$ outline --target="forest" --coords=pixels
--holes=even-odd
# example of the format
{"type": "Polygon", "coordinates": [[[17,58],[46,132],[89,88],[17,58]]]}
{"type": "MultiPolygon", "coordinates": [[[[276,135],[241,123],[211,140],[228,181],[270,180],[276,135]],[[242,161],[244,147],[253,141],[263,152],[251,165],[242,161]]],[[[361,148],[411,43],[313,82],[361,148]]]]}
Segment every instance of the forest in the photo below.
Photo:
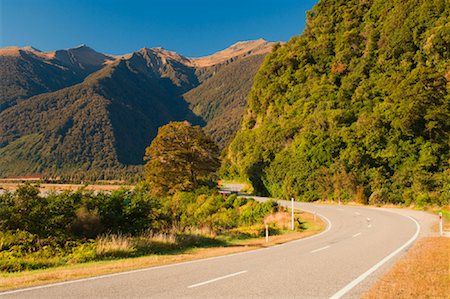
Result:
{"type": "Polygon", "coordinates": [[[327,200],[356,201],[367,204],[395,203],[400,204],[448,204],[450,195],[450,143],[450,7],[447,0],[398,0],[392,1],[370,0],[338,0],[319,2],[307,15],[307,25],[305,31],[285,44],[276,46],[273,52],[267,56],[255,79],[240,129],[225,152],[221,175],[229,178],[249,180],[257,193],[285,198],[293,196],[303,201],[327,200]]]}

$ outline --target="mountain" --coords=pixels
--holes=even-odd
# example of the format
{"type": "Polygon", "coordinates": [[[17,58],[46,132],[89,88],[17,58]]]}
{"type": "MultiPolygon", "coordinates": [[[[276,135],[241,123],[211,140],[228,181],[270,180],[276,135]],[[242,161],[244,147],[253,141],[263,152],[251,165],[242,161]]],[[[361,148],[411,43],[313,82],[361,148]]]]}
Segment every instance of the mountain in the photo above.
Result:
{"type": "Polygon", "coordinates": [[[237,59],[261,54],[265,55],[270,51],[273,44],[263,39],[257,39],[259,40],[237,42],[228,48],[209,56],[190,59],[192,65],[196,67],[205,67],[223,64],[227,64],[232,62],[237,59]]]}
{"type": "Polygon", "coordinates": [[[227,150],[222,172],[229,177],[239,177],[250,181],[257,192],[279,197],[294,197],[308,201],[320,199],[351,200],[375,204],[385,203],[448,204],[449,199],[450,125],[450,7],[447,0],[404,0],[400,1],[366,0],[336,0],[319,2],[307,15],[307,25],[305,31],[284,45],[276,46],[266,59],[256,76],[240,128],[227,150]]]}
{"type": "MultiPolygon", "coordinates": [[[[14,52],[16,66],[21,66],[26,57],[31,57],[30,69],[46,66],[38,72],[24,74],[19,67],[14,68],[15,75],[25,81],[43,83],[38,89],[26,89],[27,85],[21,85],[21,93],[16,93],[16,99],[11,96],[2,98],[4,103],[8,103],[0,114],[0,173],[4,176],[12,176],[41,173],[47,176],[61,176],[72,179],[89,179],[129,177],[134,175],[143,163],[144,150],[155,136],[159,127],[171,121],[187,120],[194,124],[204,125],[221,117],[227,109],[240,120],[246,97],[251,85],[251,79],[264,58],[261,41],[255,43],[249,42],[242,52],[242,47],[226,51],[226,55],[214,58],[207,58],[209,64],[198,63],[203,58],[189,58],[161,48],[143,48],[136,52],[119,57],[99,53],[84,45],[71,49],[45,53],[32,49],[17,48],[0,51],[0,57],[6,57],[5,61],[10,62],[14,52]],[[213,111],[200,108],[204,105],[214,105],[221,108],[213,111]],[[216,90],[210,95],[207,89],[200,89],[205,83],[216,90]],[[62,80],[61,74],[70,75],[70,80],[62,80]],[[242,78],[243,82],[232,81],[228,82],[232,78],[242,78]],[[234,112],[235,106],[240,107],[238,112],[234,112]],[[61,73],[52,73],[56,69],[61,73]],[[57,80],[58,84],[49,84],[57,80]],[[252,69],[248,73],[245,68],[252,69]],[[195,91],[193,96],[189,91],[195,91]]],[[[267,54],[273,43],[264,42],[267,54]]],[[[220,139],[221,130],[210,133],[220,139]]],[[[5,84],[9,89],[13,90],[19,85],[5,84]]],[[[226,134],[231,135],[230,128],[226,128],[226,134]]]]}
{"type": "Polygon", "coordinates": [[[197,115],[203,118],[206,123],[204,130],[216,141],[220,148],[224,148],[237,130],[239,126],[253,81],[254,76],[262,63],[266,55],[271,52],[275,43],[268,42],[263,39],[238,42],[226,49],[209,56],[197,58],[190,58],[190,65],[197,68],[196,73],[202,84],[184,94],[183,97],[189,104],[190,109],[197,115]]]}
{"type": "Polygon", "coordinates": [[[0,111],[15,104],[19,100],[35,95],[60,89],[80,82],[89,74],[100,69],[107,63],[116,59],[112,56],[101,54],[86,46],[83,45],[76,48],[44,53],[32,47],[14,47],[0,48],[0,89],[2,92],[0,99],[0,111]]]}
{"type": "Polygon", "coordinates": [[[238,128],[247,102],[247,97],[253,83],[253,79],[257,71],[265,58],[265,54],[258,54],[238,59],[232,63],[224,66],[216,72],[214,76],[202,84],[184,94],[184,98],[189,104],[190,109],[197,115],[201,116],[206,121],[205,132],[213,138],[221,148],[225,147],[238,128]]]}

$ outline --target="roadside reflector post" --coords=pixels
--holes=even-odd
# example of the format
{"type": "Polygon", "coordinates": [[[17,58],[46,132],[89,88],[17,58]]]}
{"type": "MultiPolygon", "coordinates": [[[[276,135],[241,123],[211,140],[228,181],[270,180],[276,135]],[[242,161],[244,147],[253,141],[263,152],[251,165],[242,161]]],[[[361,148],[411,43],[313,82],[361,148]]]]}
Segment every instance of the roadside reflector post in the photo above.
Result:
{"type": "Polygon", "coordinates": [[[443,225],[442,216],[442,212],[439,212],[439,225],[440,235],[442,238],[443,234],[443,225]]]}
{"type": "Polygon", "coordinates": [[[269,235],[268,224],[265,224],[265,231],[266,243],[268,243],[269,239],[269,235]]]}
{"type": "Polygon", "coordinates": [[[294,198],[291,198],[291,230],[294,230],[294,198]]]}

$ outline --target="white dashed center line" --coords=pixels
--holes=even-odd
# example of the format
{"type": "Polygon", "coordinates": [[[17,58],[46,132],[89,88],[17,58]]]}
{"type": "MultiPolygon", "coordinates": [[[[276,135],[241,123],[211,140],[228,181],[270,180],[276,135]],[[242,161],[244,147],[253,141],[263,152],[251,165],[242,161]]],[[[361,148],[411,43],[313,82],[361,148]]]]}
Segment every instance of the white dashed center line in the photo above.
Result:
{"type": "Polygon", "coordinates": [[[235,276],[242,274],[247,272],[247,270],[243,270],[245,271],[242,271],[234,273],[219,277],[209,280],[195,284],[188,286],[188,288],[193,288],[201,286],[207,284],[217,281],[221,280],[235,276]]]}
{"type": "Polygon", "coordinates": [[[324,250],[330,247],[331,246],[326,246],[312,251],[309,253],[313,253],[324,250]]]}

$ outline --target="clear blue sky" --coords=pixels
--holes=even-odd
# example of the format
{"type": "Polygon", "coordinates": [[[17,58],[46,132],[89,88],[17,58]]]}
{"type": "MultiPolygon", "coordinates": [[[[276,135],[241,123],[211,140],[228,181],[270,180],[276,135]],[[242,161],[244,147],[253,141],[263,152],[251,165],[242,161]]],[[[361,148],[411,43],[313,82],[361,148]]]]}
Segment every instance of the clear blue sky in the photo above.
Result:
{"type": "Polygon", "coordinates": [[[237,41],[262,38],[272,41],[287,41],[290,37],[301,33],[305,25],[305,12],[311,9],[318,0],[229,0],[225,1],[203,0],[83,0],[0,0],[0,46],[21,46],[30,45],[45,51],[68,48],[84,43],[99,51],[114,54],[122,54],[132,52],[144,47],[162,47],[187,56],[200,56],[210,54],[227,47],[237,41]]]}

